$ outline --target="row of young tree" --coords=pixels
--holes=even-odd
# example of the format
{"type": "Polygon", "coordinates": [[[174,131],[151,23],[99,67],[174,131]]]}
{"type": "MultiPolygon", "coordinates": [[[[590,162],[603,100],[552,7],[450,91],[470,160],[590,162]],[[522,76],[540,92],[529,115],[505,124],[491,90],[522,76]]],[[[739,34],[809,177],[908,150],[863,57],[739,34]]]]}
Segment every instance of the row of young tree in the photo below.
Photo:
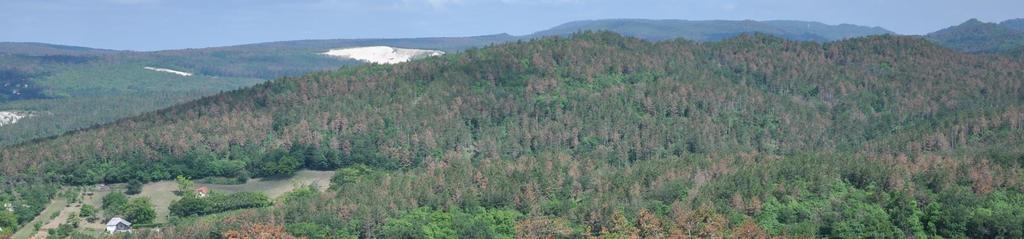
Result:
{"type": "Polygon", "coordinates": [[[183,174],[191,177],[287,174],[302,167],[322,169],[345,168],[334,186],[339,192],[230,216],[221,224],[192,223],[166,230],[164,236],[203,236],[255,228],[285,232],[292,223],[342,229],[351,236],[374,237],[384,235],[387,223],[422,208],[440,213],[470,213],[474,209],[518,211],[516,234],[525,235],[553,231],[568,235],[724,235],[735,231],[787,235],[860,237],[927,234],[948,237],[1017,234],[1000,223],[1019,220],[1020,214],[994,212],[1015,206],[1020,195],[1024,115],[1021,110],[1024,66],[1018,59],[960,54],[912,37],[886,36],[860,38],[825,44],[793,42],[761,35],[743,36],[717,43],[674,41],[653,43],[606,33],[586,33],[567,39],[554,38],[498,46],[392,66],[368,66],[283,79],[244,90],[226,93],[90,130],[0,150],[0,167],[12,182],[40,178],[74,184],[160,180],[183,174]]]}
{"type": "Polygon", "coordinates": [[[186,196],[170,204],[169,209],[172,216],[182,217],[195,216],[199,216],[241,209],[265,207],[272,205],[271,201],[265,194],[257,192],[241,192],[228,194],[215,193],[205,196],[186,196]]]}

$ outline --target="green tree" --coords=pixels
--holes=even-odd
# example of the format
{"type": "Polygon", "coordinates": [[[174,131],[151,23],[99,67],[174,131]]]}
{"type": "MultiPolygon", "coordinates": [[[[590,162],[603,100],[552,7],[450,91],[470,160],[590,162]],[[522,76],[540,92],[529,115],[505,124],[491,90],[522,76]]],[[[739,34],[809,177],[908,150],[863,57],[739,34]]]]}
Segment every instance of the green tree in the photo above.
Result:
{"type": "Polygon", "coordinates": [[[236,182],[242,184],[246,183],[250,179],[251,175],[249,171],[244,169],[242,169],[236,173],[235,178],[236,182]]]}
{"type": "Polygon", "coordinates": [[[119,191],[114,191],[104,196],[102,200],[102,209],[106,211],[108,216],[116,215],[121,213],[124,207],[129,201],[127,196],[119,191]]]}
{"type": "Polygon", "coordinates": [[[347,167],[336,170],[335,174],[332,177],[330,183],[331,183],[330,187],[333,189],[336,189],[344,185],[355,182],[375,173],[374,169],[362,164],[358,164],[351,166],[347,167]]]}
{"type": "Polygon", "coordinates": [[[80,208],[79,215],[83,218],[90,218],[94,217],[96,212],[95,208],[91,205],[85,204],[80,208]]]}
{"type": "Polygon", "coordinates": [[[71,212],[65,222],[75,228],[79,227],[79,226],[81,219],[81,218],[78,213],[72,212],[71,212]]]}
{"type": "Polygon", "coordinates": [[[186,194],[191,192],[195,185],[193,181],[187,177],[182,175],[178,175],[175,180],[177,184],[177,192],[180,194],[186,194]]]}
{"type": "Polygon", "coordinates": [[[134,195],[138,194],[142,192],[143,184],[138,180],[131,180],[127,185],[127,187],[125,193],[129,195],[134,195]]]}
{"type": "Polygon", "coordinates": [[[123,212],[125,219],[133,223],[141,224],[145,224],[152,223],[156,217],[156,213],[154,208],[152,204],[148,198],[142,197],[134,198],[128,201],[128,202],[124,207],[123,212]]]}
{"type": "Polygon", "coordinates": [[[281,150],[274,150],[258,160],[252,162],[251,168],[256,175],[265,177],[270,176],[282,176],[294,174],[297,171],[304,165],[304,161],[299,156],[293,155],[287,151],[281,150]]]}
{"type": "MultiPolygon", "coordinates": [[[[18,223],[17,218],[15,214],[6,210],[0,210],[0,228],[2,228],[6,231],[9,230],[13,231],[16,227],[17,229],[18,223]]],[[[3,234],[1,233],[0,233],[1,236],[3,234]]]]}

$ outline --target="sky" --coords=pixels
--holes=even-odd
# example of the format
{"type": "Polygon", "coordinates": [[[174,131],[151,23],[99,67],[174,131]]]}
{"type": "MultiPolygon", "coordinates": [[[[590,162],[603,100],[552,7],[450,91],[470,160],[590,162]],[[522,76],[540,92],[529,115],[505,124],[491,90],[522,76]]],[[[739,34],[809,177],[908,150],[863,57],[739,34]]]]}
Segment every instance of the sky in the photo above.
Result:
{"type": "Polygon", "coordinates": [[[802,20],[836,24],[844,23],[882,27],[900,34],[925,34],[975,18],[988,22],[1024,17],[1024,1],[1018,0],[623,0],[607,0],[0,0],[0,41],[37,42],[125,50],[155,50],[208,47],[286,40],[354,38],[390,38],[482,35],[504,33],[524,35],[575,20],[626,18],[704,20],[802,20]]]}

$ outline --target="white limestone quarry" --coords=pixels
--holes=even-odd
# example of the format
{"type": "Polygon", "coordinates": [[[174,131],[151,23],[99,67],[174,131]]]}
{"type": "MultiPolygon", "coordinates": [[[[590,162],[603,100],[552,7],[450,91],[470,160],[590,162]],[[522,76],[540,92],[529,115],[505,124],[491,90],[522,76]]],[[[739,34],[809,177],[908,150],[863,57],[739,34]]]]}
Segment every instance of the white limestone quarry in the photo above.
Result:
{"type": "Polygon", "coordinates": [[[31,114],[27,112],[5,111],[0,111],[0,126],[3,126],[13,124],[24,118],[32,116],[31,115],[31,114]]]}
{"type": "Polygon", "coordinates": [[[163,72],[170,73],[182,76],[192,76],[193,74],[188,72],[178,71],[164,68],[160,68],[152,67],[147,66],[143,68],[145,69],[159,72],[163,72]]]}
{"type": "Polygon", "coordinates": [[[420,58],[434,56],[439,56],[445,54],[443,51],[418,49],[397,48],[386,46],[372,46],[368,47],[361,47],[337,49],[333,49],[327,52],[321,53],[329,56],[353,59],[371,63],[384,64],[394,64],[408,61],[420,58]]]}

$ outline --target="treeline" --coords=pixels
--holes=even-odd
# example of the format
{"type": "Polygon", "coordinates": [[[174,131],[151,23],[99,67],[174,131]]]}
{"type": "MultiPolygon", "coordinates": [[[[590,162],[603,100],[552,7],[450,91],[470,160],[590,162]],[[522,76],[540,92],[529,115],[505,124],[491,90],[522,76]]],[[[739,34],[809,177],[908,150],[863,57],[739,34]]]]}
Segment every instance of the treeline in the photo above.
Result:
{"type": "Polygon", "coordinates": [[[477,208],[517,211],[516,234],[543,238],[551,232],[567,236],[632,235],[717,237],[747,233],[781,236],[836,237],[896,237],[923,234],[947,237],[1018,235],[1004,224],[1022,218],[1011,209],[1019,204],[1024,116],[1021,110],[1024,67],[1018,59],[960,54],[917,38],[893,36],[868,37],[823,44],[794,42],[761,35],[747,35],[716,43],[677,41],[653,43],[606,33],[585,33],[567,39],[551,38],[498,46],[391,66],[366,66],[283,79],[206,98],[101,127],[0,151],[0,167],[12,182],[39,178],[76,184],[162,180],[179,174],[195,178],[249,173],[260,176],[286,174],[302,167],[321,169],[367,167],[372,169],[349,170],[334,187],[339,192],[230,216],[214,225],[202,221],[164,230],[165,236],[185,237],[256,230],[288,234],[289,225],[306,223],[341,229],[350,236],[379,237],[390,222],[418,209],[457,214],[477,208]]]}
{"type": "Polygon", "coordinates": [[[240,178],[242,180],[252,177],[270,177],[289,176],[301,169],[330,170],[355,165],[366,165],[383,169],[398,169],[396,162],[387,161],[370,147],[360,147],[351,151],[347,154],[341,150],[322,149],[318,147],[295,145],[288,150],[278,149],[263,153],[261,149],[240,147],[235,147],[223,156],[206,153],[190,153],[180,160],[172,155],[161,155],[160,160],[152,161],[124,160],[118,161],[85,160],[81,163],[104,166],[100,167],[70,167],[51,178],[72,185],[84,185],[119,182],[148,182],[171,179],[178,175],[185,175],[191,178],[222,177],[240,178]]]}

